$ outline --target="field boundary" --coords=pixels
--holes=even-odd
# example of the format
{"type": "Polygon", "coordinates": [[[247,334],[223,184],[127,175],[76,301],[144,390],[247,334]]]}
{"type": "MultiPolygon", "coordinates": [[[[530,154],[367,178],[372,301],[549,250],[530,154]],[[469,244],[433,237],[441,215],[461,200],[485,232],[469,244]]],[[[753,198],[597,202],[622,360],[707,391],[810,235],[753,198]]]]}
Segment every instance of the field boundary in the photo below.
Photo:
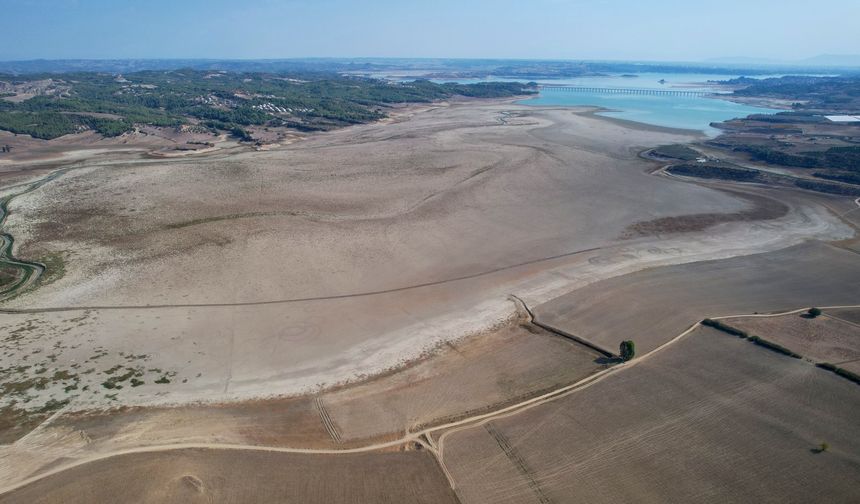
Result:
{"type": "Polygon", "coordinates": [[[341,437],[323,402],[321,396],[317,396],[315,402],[320,418],[327,432],[333,440],[338,444],[342,443],[341,437]]]}
{"type": "Polygon", "coordinates": [[[563,330],[538,321],[535,315],[522,299],[515,295],[511,294],[510,299],[528,315],[529,322],[542,329],[585,346],[609,358],[616,359],[618,355],[607,349],[589,340],[585,339],[563,330]]]}
{"type": "Polygon", "coordinates": [[[805,357],[796,353],[790,349],[761,337],[757,335],[751,335],[745,331],[719,321],[711,319],[703,319],[702,325],[709,327],[746,340],[754,344],[770,350],[793,358],[800,359],[805,357]]]}

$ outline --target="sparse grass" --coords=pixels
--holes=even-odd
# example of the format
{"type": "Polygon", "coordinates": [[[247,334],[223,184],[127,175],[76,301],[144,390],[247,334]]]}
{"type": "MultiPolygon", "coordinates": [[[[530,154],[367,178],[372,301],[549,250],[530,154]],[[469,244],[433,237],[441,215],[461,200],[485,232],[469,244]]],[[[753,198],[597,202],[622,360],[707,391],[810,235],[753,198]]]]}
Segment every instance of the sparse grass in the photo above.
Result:
{"type": "Polygon", "coordinates": [[[49,253],[39,258],[39,262],[45,265],[45,271],[38,280],[39,285],[42,286],[48,285],[55,282],[63,277],[66,273],[64,256],[60,253],[49,253]]]}

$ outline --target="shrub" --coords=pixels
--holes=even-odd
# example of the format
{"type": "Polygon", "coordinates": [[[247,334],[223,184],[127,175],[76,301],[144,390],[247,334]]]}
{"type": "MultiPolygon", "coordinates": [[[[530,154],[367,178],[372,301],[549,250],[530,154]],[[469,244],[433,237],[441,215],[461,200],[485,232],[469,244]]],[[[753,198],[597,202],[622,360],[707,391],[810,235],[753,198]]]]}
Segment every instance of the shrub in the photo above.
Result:
{"type": "Polygon", "coordinates": [[[826,362],[824,363],[817,363],[816,366],[820,368],[825,369],[834,373],[840,376],[856,383],[860,385],[860,375],[839,367],[835,365],[826,362]]]}
{"type": "Polygon", "coordinates": [[[620,347],[619,355],[623,361],[627,361],[632,360],[635,356],[635,343],[631,340],[626,340],[621,342],[620,347]]]}
{"type": "Polygon", "coordinates": [[[794,358],[800,359],[802,356],[782,346],[772,342],[768,341],[757,336],[752,336],[747,339],[757,345],[762,346],[773,351],[775,351],[794,358]]]}
{"type": "Polygon", "coordinates": [[[733,327],[726,324],[720,321],[707,318],[702,321],[702,325],[703,325],[737,336],[743,338],[748,338],[748,332],[733,327]]]}
{"type": "Polygon", "coordinates": [[[822,312],[819,308],[815,307],[811,307],[807,312],[810,318],[815,318],[821,315],[823,313],[822,312]]]}

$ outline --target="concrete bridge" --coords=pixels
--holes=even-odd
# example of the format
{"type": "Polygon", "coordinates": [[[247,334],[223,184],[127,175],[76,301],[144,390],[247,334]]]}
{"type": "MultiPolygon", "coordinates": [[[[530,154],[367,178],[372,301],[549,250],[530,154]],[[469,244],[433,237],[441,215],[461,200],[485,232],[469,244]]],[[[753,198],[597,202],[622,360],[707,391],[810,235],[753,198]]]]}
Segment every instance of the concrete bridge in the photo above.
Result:
{"type": "Polygon", "coordinates": [[[545,90],[609,94],[643,95],[660,96],[687,97],[699,97],[714,94],[706,91],[686,90],[673,90],[634,88],[593,87],[575,86],[549,85],[539,85],[538,89],[545,90]]]}

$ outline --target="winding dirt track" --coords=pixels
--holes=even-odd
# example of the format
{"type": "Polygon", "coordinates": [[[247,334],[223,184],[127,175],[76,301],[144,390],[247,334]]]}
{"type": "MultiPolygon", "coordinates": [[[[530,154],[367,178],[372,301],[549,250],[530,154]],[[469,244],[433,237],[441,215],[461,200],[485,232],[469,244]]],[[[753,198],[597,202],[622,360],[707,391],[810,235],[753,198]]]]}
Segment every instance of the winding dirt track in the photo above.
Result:
{"type": "MultiPolygon", "coordinates": [[[[452,433],[484,425],[489,421],[512,416],[587,388],[601,381],[610,375],[634,367],[681,340],[701,325],[699,321],[684,331],[653,350],[631,361],[625,362],[596,373],[584,379],[521,402],[490,412],[470,417],[410,433],[398,439],[354,448],[336,449],[311,449],[237,444],[191,443],[160,445],[132,448],[87,457],[53,469],[0,489],[0,495],[6,494],[18,489],[67,470],[97,461],[127,454],[162,452],[196,448],[226,450],[240,450],[291,453],[311,455],[329,455],[371,452],[398,447],[409,444],[419,445],[433,453],[449,481],[453,486],[453,481],[443,461],[445,439],[452,433]],[[432,433],[443,431],[435,442],[432,437],[432,433]]],[[[809,308],[805,307],[788,311],[768,314],[743,314],[712,317],[716,319],[741,318],[759,318],[776,317],[800,313],[809,308]]],[[[821,306],[822,309],[860,308],[860,305],[821,306]]],[[[529,312],[525,304],[521,305],[529,312]]]]}
{"type": "Polygon", "coordinates": [[[5,189],[12,189],[23,187],[20,191],[12,193],[0,199],[0,238],[0,267],[10,267],[20,271],[20,278],[9,286],[0,289],[0,302],[16,295],[34,284],[45,271],[45,265],[35,262],[25,261],[14,257],[13,253],[14,239],[10,234],[1,232],[9,213],[8,205],[15,198],[34,191],[49,182],[64,174],[69,168],[54,171],[46,176],[29,183],[14,185],[5,189]]]}

